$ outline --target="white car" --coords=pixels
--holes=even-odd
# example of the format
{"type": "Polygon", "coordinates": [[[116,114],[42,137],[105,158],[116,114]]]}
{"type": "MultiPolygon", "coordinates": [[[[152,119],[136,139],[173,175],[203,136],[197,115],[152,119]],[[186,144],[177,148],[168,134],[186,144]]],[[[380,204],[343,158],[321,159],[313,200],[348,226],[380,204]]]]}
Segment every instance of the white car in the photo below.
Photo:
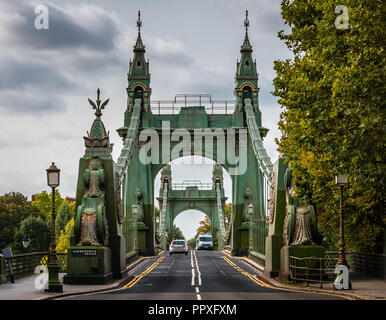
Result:
{"type": "Polygon", "coordinates": [[[170,243],[169,252],[171,256],[174,253],[185,253],[186,256],[188,253],[188,246],[186,240],[173,240],[171,244],[170,243]]]}
{"type": "Polygon", "coordinates": [[[213,250],[213,240],[211,234],[200,234],[197,240],[196,249],[199,250],[213,250]]]}

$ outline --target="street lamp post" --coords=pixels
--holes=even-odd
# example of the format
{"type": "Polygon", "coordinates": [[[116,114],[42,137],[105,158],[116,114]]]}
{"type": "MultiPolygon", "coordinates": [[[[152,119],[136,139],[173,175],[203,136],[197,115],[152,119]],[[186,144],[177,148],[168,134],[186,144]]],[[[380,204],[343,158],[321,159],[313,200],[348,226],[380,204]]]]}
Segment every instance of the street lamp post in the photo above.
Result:
{"type": "Polygon", "coordinates": [[[60,169],[57,168],[53,162],[51,166],[47,169],[47,183],[52,189],[52,209],[51,214],[52,218],[51,231],[51,248],[49,258],[48,267],[49,275],[48,284],[48,288],[44,290],[47,292],[63,292],[63,286],[59,279],[59,275],[60,267],[57,260],[56,252],[55,229],[55,220],[56,216],[55,207],[55,188],[59,186],[60,176],[60,169]]]}
{"type": "Polygon", "coordinates": [[[335,271],[337,273],[337,277],[334,283],[334,289],[345,290],[351,290],[352,286],[349,277],[349,273],[348,266],[345,255],[344,229],[344,220],[343,197],[343,190],[344,186],[348,183],[348,175],[344,173],[340,173],[335,176],[335,182],[340,188],[340,236],[338,254],[338,262],[335,271]]]}
{"type": "Polygon", "coordinates": [[[347,174],[337,174],[335,177],[335,182],[340,188],[340,238],[339,242],[338,259],[338,265],[343,265],[347,266],[347,264],[345,256],[345,252],[344,231],[344,220],[343,199],[343,190],[344,186],[348,183],[348,178],[347,174]]]}

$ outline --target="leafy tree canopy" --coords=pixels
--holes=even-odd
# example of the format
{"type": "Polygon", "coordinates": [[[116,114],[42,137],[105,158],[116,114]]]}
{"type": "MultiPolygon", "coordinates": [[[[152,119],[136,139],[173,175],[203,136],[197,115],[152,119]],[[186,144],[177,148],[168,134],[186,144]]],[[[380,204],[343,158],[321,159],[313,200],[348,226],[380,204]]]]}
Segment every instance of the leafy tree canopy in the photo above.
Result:
{"type": "Polygon", "coordinates": [[[64,230],[61,231],[57,245],[56,250],[58,252],[62,252],[66,253],[68,249],[70,246],[70,238],[73,233],[74,225],[74,219],[72,218],[73,219],[69,220],[64,229],[64,230]]]}
{"type": "Polygon", "coordinates": [[[334,175],[341,170],[349,173],[349,183],[345,189],[345,219],[346,245],[347,249],[372,251],[381,251],[383,227],[382,215],[385,210],[385,146],[386,142],[385,103],[385,22],[385,4],[378,0],[342,0],[338,2],[334,0],[284,0],[281,5],[283,21],[289,26],[289,33],[282,31],[278,35],[293,53],[294,58],[275,62],[274,67],[278,76],[274,79],[275,90],[273,94],[278,97],[283,110],[280,118],[279,127],[283,134],[278,143],[280,152],[288,158],[289,164],[292,168],[298,195],[306,194],[317,207],[320,230],[324,238],[325,245],[332,249],[337,247],[339,232],[339,191],[334,182],[334,175]],[[347,29],[337,28],[335,22],[340,19],[343,12],[335,13],[337,4],[347,6],[349,19],[347,29]]]}
{"type": "Polygon", "coordinates": [[[201,234],[199,233],[205,233],[203,234],[210,233],[211,231],[211,225],[210,220],[208,216],[205,216],[204,220],[200,221],[200,225],[197,230],[197,235],[201,234]]]}
{"type": "MultiPolygon", "coordinates": [[[[51,220],[52,197],[52,192],[50,193],[44,190],[44,191],[35,195],[35,199],[36,200],[32,201],[32,205],[37,208],[43,213],[45,217],[47,222],[50,222],[51,220]]],[[[63,201],[67,201],[61,197],[59,192],[56,188],[55,190],[55,206],[56,210],[58,210],[63,202],[63,201]]]]}
{"type": "Polygon", "coordinates": [[[21,222],[26,218],[30,216],[37,217],[41,215],[38,209],[34,208],[25,196],[20,193],[11,192],[0,196],[0,249],[4,248],[11,245],[14,239],[15,233],[21,225],[21,222]]]}
{"type": "Polygon", "coordinates": [[[73,218],[74,218],[74,215],[67,201],[63,201],[60,207],[59,208],[58,213],[56,217],[56,225],[55,229],[56,235],[56,239],[58,240],[61,233],[65,228],[68,222],[73,218]]]}
{"type": "Polygon", "coordinates": [[[51,237],[51,230],[45,221],[41,218],[31,217],[27,217],[22,223],[19,231],[15,235],[13,246],[13,250],[15,254],[21,253],[36,252],[45,252],[49,250],[50,243],[51,237]],[[22,240],[26,235],[30,239],[30,243],[28,248],[24,248],[22,244],[22,240]]]}

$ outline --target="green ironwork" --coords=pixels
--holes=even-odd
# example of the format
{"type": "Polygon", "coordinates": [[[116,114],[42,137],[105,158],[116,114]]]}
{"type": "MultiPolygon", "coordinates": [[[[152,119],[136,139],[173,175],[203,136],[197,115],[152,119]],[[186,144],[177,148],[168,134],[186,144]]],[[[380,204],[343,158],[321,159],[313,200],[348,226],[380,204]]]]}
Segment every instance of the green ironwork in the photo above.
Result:
{"type": "Polygon", "coordinates": [[[172,180],[170,166],[164,166],[161,176],[161,188],[157,199],[160,203],[161,210],[158,231],[158,237],[161,248],[166,249],[169,240],[174,238],[173,231],[173,222],[177,215],[186,210],[193,209],[198,210],[206,214],[209,218],[211,222],[211,232],[216,244],[221,250],[225,246],[227,239],[227,231],[225,227],[225,223],[224,208],[226,199],[223,188],[223,175],[222,168],[216,163],[213,168],[213,172],[212,183],[202,183],[199,181],[186,181],[180,184],[171,184],[172,180]]]}
{"type": "MultiPolygon", "coordinates": [[[[172,231],[174,217],[186,209],[197,209],[208,215],[212,223],[212,233],[220,248],[230,250],[233,255],[248,255],[264,266],[268,274],[277,275],[282,268],[283,260],[288,272],[289,257],[315,252],[319,255],[325,254],[319,248],[302,246],[300,250],[288,247],[286,252],[281,252],[288,229],[303,243],[308,238],[299,235],[308,235],[308,215],[302,228],[288,228],[288,191],[285,182],[287,164],[282,156],[273,165],[262,143],[269,129],[263,127],[258,99],[258,74],[248,33],[249,22],[247,11],[244,23],[246,30],[235,75],[234,100],[215,100],[208,94],[189,94],[177,95],[171,101],[150,101],[151,95],[149,62],[145,58],[145,48],[141,36],[142,21],[139,11],[137,23],[138,34],[128,72],[127,101],[123,124],[117,131],[124,143],[116,165],[111,156],[112,149],[108,135],[101,119],[101,111],[108,101],[101,104],[99,89],[96,102],[89,101],[96,111],[96,118],[88,135],[85,139],[86,154],[80,159],[77,190],[77,212],[74,235],[71,241],[68,266],[69,276],[93,275],[100,281],[112,276],[121,278],[126,263],[138,255],[153,255],[161,248],[165,248],[172,231]],[[173,184],[169,162],[181,157],[193,155],[211,158],[215,163],[211,186],[201,184],[193,185],[173,184]],[[232,215],[227,228],[225,224],[224,209],[225,200],[222,173],[223,168],[229,173],[232,181],[232,215]],[[87,258],[73,257],[71,253],[79,244],[93,247],[101,256],[87,258]],[[154,181],[160,170],[162,183],[158,200],[160,204],[159,225],[155,222],[154,181]],[[235,155],[245,154],[246,159],[245,170],[240,169],[228,156],[231,152],[235,155]],[[82,221],[94,211],[99,212],[92,228],[82,227],[82,221]],[[151,161],[143,161],[144,151],[153,142],[157,145],[159,153],[151,151],[151,161]],[[89,235],[96,230],[94,241],[81,241],[83,230],[89,235]],[[181,147],[180,137],[191,142],[190,147],[181,147]],[[99,162],[98,166],[92,166],[92,162],[99,162]],[[177,140],[171,132],[178,133],[177,140]]],[[[294,214],[289,221],[296,221],[303,214],[295,203],[294,214]]]]}

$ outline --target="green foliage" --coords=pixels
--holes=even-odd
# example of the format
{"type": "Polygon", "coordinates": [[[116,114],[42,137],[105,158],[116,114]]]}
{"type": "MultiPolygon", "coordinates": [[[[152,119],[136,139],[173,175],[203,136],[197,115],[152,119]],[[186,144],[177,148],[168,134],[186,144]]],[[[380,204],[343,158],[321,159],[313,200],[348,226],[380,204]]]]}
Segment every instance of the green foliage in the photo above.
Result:
{"type": "Polygon", "coordinates": [[[19,231],[15,235],[13,246],[13,253],[16,254],[32,252],[45,252],[49,250],[51,235],[51,230],[45,221],[41,218],[31,217],[27,217],[22,223],[19,231]],[[26,234],[30,240],[29,248],[24,248],[22,244],[22,240],[26,234]]]}
{"type": "Polygon", "coordinates": [[[197,230],[197,235],[201,233],[205,233],[204,234],[212,232],[211,231],[211,225],[210,220],[208,216],[205,216],[204,220],[200,221],[200,225],[197,230]]]}
{"type": "Polygon", "coordinates": [[[226,227],[227,231],[228,230],[230,222],[231,222],[232,210],[232,203],[228,203],[226,204],[225,204],[224,208],[225,214],[225,218],[227,222],[226,227]]]}
{"type": "Polygon", "coordinates": [[[173,225],[173,231],[174,239],[185,239],[185,238],[181,230],[175,225],[173,225]]]}
{"type": "Polygon", "coordinates": [[[67,224],[74,216],[69,205],[67,201],[63,201],[60,207],[59,208],[58,213],[56,217],[56,227],[55,225],[56,239],[58,240],[61,233],[65,228],[67,224]]]}
{"type": "Polygon", "coordinates": [[[57,245],[56,250],[58,252],[62,252],[66,253],[68,249],[70,246],[70,238],[73,233],[74,225],[74,218],[71,218],[65,226],[64,230],[61,231],[57,245]]]}
{"type": "Polygon", "coordinates": [[[384,225],[382,221],[382,215],[385,210],[384,196],[385,192],[385,146],[386,142],[385,103],[385,35],[385,7],[381,0],[342,0],[338,2],[333,0],[283,0],[282,5],[282,17],[290,29],[290,33],[280,32],[279,36],[293,52],[295,58],[282,61],[275,61],[274,67],[277,75],[274,81],[275,88],[274,95],[278,97],[283,110],[281,116],[279,127],[283,134],[278,144],[280,152],[287,157],[293,172],[298,194],[306,194],[317,207],[319,228],[324,238],[324,243],[330,250],[337,247],[339,232],[339,190],[334,183],[334,174],[341,170],[347,171],[349,175],[349,183],[345,189],[345,220],[346,246],[348,250],[382,251],[382,236],[384,225]],[[334,23],[338,15],[333,12],[337,4],[347,6],[349,13],[349,29],[336,29],[334,23]]]}
{"type": "Polygon", "coordinates": [[[196,248],[197,238],[193,238],[187,241],[187,242],[190,249],[194,249],[196,248]]]}
{"type": "MultiPolygon", "coordinates": [[[[52,193],[53,192],[49,193],[46,191],[42,191],[42,192],[35,195],[35,199],[36,200],[32,201],[32,205],[37,208],[43,213],[45,217],[47,222],[50,222],[51,220],[52,197],[52,193]]],[[[63,202],[63,201],[67,201],[61,197],[59,192],[56,188],[55,190],[55,206],[56,210],[60,207],[63,202]]]]}
{"type": "Polygon", "coordinates": [[[16,232],[20,226],[22,221],[26,218],[30,216],[38,217],[40,214],[39,210],[33,207],[26,197],[20,193],[11,192],[4,195],[0,197],[0,249],[4,248],[11,245],[14,240],[15,231],[16,232]]]}

